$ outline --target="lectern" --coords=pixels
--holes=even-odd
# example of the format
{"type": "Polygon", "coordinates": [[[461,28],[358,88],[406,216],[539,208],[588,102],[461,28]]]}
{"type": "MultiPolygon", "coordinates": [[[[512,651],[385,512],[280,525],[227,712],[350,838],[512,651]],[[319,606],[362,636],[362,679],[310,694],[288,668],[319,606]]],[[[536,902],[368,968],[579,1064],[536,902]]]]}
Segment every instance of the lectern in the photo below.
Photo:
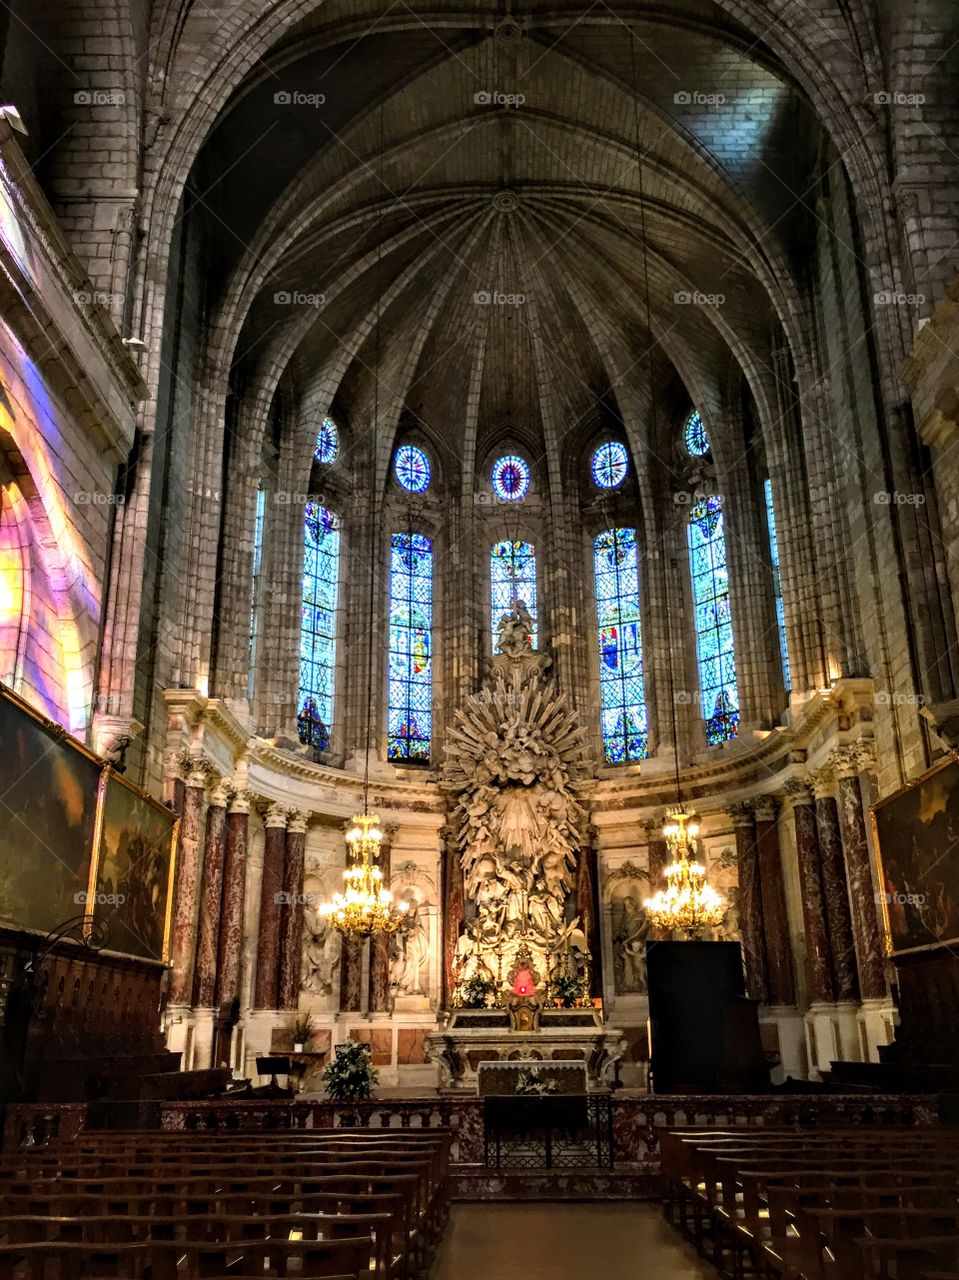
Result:
{"type": "Polygon", "coordinates": [[[656,1093],[701,1093],[762,1092],[770,1087],[769,1071],[764,1058],[758,1025],[758,1002],[746,999],[740,943],[736,942],[686,941],[648,941],[646,947],[648,983],[652,1090],[656,1093]]]}

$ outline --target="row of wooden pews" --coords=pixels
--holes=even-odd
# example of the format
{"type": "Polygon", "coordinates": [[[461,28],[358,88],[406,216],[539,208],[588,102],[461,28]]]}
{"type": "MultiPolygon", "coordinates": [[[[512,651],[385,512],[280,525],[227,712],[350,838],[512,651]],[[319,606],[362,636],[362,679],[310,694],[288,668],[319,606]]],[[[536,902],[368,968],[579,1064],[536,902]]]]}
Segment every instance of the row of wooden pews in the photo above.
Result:
{"type": "Polygon", "coordinates": [[[856,1127],[827,1130],[801,1128],[679,1129],[663,1134],[664,1212],[726,1276],[739,1280],[747,1274],[786,1280],[959,1280],[959,1132],[941,1128],[856,1127]]]}
{"type": "Polygon", "coordinates": [[[191,1280],[195,1277],[335,1277],[339,1280],[410,1280],[425,1273],[448,1216],[449,1135],[445,1130],[335,1130],[262,1131],[222,1134],[152,1131],[82,1133],[75,1141],[0,1154],[0,1280],[191,1280]]]}

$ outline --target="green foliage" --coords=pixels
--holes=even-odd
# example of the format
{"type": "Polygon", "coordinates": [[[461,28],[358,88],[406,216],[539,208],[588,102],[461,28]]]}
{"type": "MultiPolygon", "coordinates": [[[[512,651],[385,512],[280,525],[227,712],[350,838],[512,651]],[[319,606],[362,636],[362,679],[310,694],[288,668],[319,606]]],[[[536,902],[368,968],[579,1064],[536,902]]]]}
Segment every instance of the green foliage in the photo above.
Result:
{"type": "Polygon", "coordinates": [[[461,1007],[478,1009],[492,1007],[496,990],[495,983],[481,975],[477,974],[459,986],[456,993],[457,1001],[461,1007]]]}
{"type": "Polygon", "coordinates": [[[550,994],[556,999],[562,1000],[564,1007],[570,1008],[583,996],[583,982],[581,978],[571,974],[561,974],[550,983],[550,994]]]}
{"type": "Polygon", "coordinates": [[[347,1041],[334,1046],[334,1056],[324,1069],[322,1077],[326,1092],[333,1101],[364,1101],[370,1097],[371,1089],[378,1081],[378,1071],[371,1063],[371,1045],[354,1041],[347,1041]]]}

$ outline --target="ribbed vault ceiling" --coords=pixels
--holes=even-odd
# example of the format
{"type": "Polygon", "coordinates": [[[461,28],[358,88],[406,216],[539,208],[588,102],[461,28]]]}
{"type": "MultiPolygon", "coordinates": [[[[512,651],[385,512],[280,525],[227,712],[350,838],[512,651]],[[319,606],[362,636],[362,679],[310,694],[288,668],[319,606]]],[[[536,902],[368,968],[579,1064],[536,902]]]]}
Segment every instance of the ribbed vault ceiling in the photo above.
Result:
{"type": "Polygon", "coordinates": [[[211,135],[197,163],[192,188],[215,229],[211,266],[219,287],[222,354],[238,378],[274,384],[287,369],[319,400],[361,405],[369,393],[378,306],[384,395],[394,424],[404,412],[469,463],[509,424],[534,448],[553,445],[596,416],[599,401],[639,413],[646,371],[646,281],[657,379],[682,382],[691,398],[707,406],[738,361],[761,401],[771,345],[788,315],[811,212],[798,199],[821,135],[811,110],[757,39],[708,2],[667,4],[635,11],[553,5],[497,18],[486,6],[457,4],[416,16],[406,7],[332,0],[254,69],[211,135]],[[722,297],[720,306],[678,300],[695,293],[722,297]],[[282,102],[299,94],[324,96],[320,106],[282,102]],[[288,304],[282,295],[312,297],[288,304]]]}

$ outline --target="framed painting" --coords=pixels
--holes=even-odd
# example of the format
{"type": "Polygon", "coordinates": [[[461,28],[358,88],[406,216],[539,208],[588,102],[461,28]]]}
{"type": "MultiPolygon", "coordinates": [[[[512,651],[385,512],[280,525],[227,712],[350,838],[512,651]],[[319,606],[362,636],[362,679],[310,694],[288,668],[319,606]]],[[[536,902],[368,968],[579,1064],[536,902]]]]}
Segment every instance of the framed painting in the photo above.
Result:
{"type": "Polygon", "coordinates": [[[106,948],[162,963],[168,958],[176,840],[179,821],[176,814],[147,793],[107,768],[104,773],[98,848],[94,874],[93,915],[108,927],[106,948]]]}
{"type": "Polygon", "coordinates": [[[2,748],[3,778],[0,782],[0,922],[8,926],[48,934],[69,920],[86,913],[91,883],[91,864],[97,836],[98,796],[103,763],[59,726],[42,716],[4,686],[0,686],[0,744],[2,748]]]}
{"type": "Polygon", "coordinates": [[[959,944],[959,760],[951,757],[872,807],[871,814],[879,862],[880,895],[889,953],[895,955],[959,944]]]}

